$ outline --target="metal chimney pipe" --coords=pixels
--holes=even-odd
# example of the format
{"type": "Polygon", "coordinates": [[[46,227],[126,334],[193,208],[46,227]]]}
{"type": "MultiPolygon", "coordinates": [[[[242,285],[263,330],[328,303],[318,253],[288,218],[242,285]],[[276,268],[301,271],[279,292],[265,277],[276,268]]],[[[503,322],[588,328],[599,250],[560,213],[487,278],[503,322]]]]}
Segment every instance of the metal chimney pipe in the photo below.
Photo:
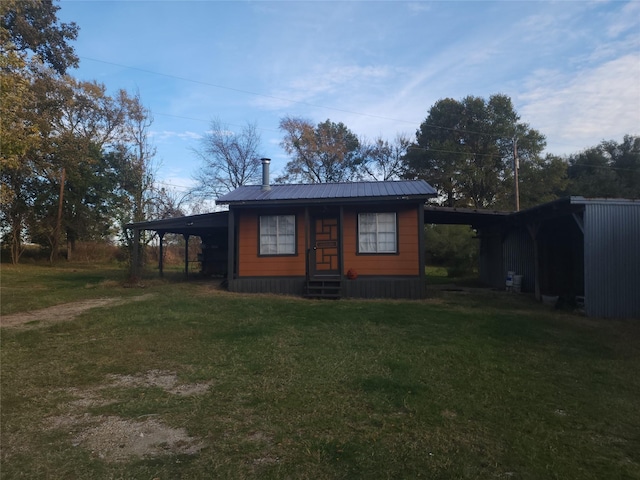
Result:
{"type": "Polygon", "coordinates": [[[271,159],[267,158],[261,158],[262,166],[262,185],[261,190],[265,191],[270,189],[270,173],[269,168],[271,159]]]}

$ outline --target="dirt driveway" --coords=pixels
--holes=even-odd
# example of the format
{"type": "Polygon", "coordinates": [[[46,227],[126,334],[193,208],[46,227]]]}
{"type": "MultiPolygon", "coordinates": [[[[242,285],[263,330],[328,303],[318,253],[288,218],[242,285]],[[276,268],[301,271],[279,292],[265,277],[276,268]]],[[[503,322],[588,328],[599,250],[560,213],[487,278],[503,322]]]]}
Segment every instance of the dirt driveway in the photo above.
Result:
{"type": "Polygon", "coordinates": [[[88,310],[100,307],[121,305],[132,302],[146,300],[152,298],[155,294],[145,294],[140,296],[130,297],[122,297],[102,298],[86,300],[58,305],[38,310],[18,313],[10,315],[5,315],[0,317],[0,327],[38,328],[51,323],[71,320],[88,310]]]}
{"type": "MultiPolygon", "coordinates": [[[[102,393],[112,387],[135,389],[161,388],[169,395],[188,397],[207,394],[212,385],[211,381],[191,384],[181,382],[175,371],[151,370],[132,375],[109,374],[100,384],[82,388],[71,387],[56,390],[71,399],[59,405],[55,416],[46,417],[38,431],[54,429],[68,433],[72,447],[81,447],[89,451],[92,456],[108,462],[125,462],[141,458],[152,458],[164,455],[195,455],[206,446],[203,440],[189,435],[186,429],[165,424],[161,415],[153,412],[138,418],[125,418],[114,415],[95,415],[89,412],[92,407],[107,405],[115,401],[102,393]]],[[[0,327],[23,329],[43,327],[55,322],[69,321],[92,308],[112,306],[150,299],[155,294],[146,294],[132,297],[99,298],[58,305],[39,310],[2,316],[0,320],[0,327]]],[[[2,453],[8,457],[25,448],[29,433],[21,432],[2,453]]]]}

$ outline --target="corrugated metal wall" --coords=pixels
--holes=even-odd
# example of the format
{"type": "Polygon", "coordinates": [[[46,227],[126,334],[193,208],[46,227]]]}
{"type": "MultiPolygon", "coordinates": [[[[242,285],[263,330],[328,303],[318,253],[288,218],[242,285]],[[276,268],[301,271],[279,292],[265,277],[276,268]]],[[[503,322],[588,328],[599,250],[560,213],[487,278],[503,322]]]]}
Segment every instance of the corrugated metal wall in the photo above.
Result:
{"type": "Polygon", "coordinates": [[[502,260],[502,238],[501,229],[491,229],[487,228],[479,232],[480,241],[479,254],[479,279],[484,284],[496,288],[505,288],[505,278],[502,260]]]}
{"type": "Polygon", "coordinates": [[[522,276],[522,292],[533,292],[535,287],[533,244],[529,234],[524,229],[512,230],[505,234],[499,229],[487,229],[482,232],[479,259],[479,276],[482,283],[497,288],[505,288],[506,275],[508,271],[513,271],[517,274],[522,276]]]}
{"type": "Polygon", "coordinates": [[[627,318],[640,318],[640,204],[605,204],[585,202],[584,229],[585,295],[585,309],[588,316],[627,318]]]}
{"type": "Polygon", "coordinates": [[[529,233],[522,229],[509,231],[503,243],[503,262],[504,268],[503,277],[509,271],[513,271],[518,275],[522,275],[522,291],[527,292],[533,292],[535,288],[535,279],[533,243],[529,233]]]}

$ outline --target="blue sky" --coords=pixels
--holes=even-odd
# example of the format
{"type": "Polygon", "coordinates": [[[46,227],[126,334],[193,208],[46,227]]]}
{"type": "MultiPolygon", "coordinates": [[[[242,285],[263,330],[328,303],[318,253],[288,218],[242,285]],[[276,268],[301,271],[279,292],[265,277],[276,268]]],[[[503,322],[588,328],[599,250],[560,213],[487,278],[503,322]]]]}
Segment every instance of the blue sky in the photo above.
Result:
{"type": "Polygon", "coordinates": [[[509,94],[523,120],[546,135],[548,153],[570,154],[595,145],[604,139],[622,140],[624,134],[640,134],[640,1],[471,2],[295,1],[120,1],[62,0],[58,14],[62,22],[76,21],[81,30],[74,46],[80,58],[80,68],[69,73],[77,78],[102,82],[112,94],[121,88],[138,93],[153,115],[152,141],[157,149],[158,177],[162,184],[184,192],[201,161],[193,152],[214,117],[238,130],[248,122],[256,122],[261,135],[263,155],[272,158],[272,173],[279,173],[288,159],[280,146],[279,120],[285,115],[302,116],[316,123],[329,119],[346,124],[357,135],[371,139],[379,136],[391,140],[400,132],[413,136],[437,99],[509,94]]]}

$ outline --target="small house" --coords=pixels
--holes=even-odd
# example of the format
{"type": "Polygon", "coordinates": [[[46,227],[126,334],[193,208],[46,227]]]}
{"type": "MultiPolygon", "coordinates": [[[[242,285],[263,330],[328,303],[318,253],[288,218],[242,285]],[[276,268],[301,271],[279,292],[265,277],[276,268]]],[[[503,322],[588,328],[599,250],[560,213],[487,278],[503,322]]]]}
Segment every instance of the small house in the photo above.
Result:
{"type": "Polygon", "coordinates": [[[269,159],[263,159],[263,185],[242,186],[218,199],[217,204],[228,205],[228,258],[227,277],[229,291],[294,294],[312,297],[422,298],[425,294],[424,223],[424,203],[437,192],[423,180],[403,181],[273,185],[269,184],[269,159]]]}

